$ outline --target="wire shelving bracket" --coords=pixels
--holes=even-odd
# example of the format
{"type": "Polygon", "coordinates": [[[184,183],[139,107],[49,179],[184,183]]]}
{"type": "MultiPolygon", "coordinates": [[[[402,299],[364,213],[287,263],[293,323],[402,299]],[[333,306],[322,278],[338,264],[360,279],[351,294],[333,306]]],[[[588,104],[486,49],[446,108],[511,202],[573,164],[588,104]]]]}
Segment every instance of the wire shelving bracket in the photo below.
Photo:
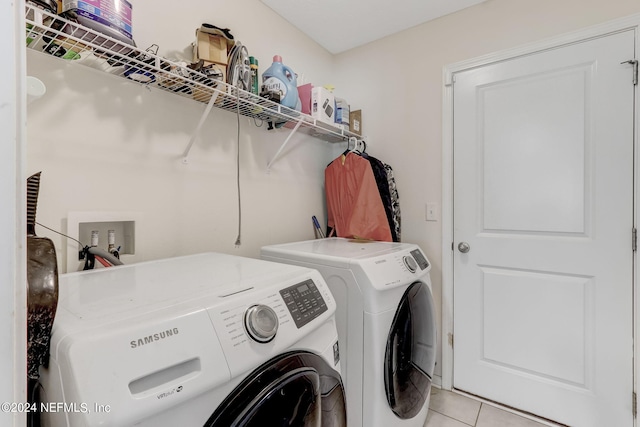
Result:
{"type": "Polygon", "coordinates": [[[299,119],[296,124],[276,153],[272,159],[268,164],[267,167],[267,171],[269,172],[273,164],[278,158],[285,147],[289,142],[293,136],[298,130],[302,124],[304,120],[300,119],[299,119]]]}

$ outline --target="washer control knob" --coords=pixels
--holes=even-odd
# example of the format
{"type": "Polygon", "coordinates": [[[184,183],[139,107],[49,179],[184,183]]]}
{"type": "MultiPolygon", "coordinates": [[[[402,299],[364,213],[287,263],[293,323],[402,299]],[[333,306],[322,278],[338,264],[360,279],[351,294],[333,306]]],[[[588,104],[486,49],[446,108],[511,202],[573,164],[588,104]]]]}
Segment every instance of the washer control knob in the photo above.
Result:
{"type": "Polygon", "coordinates": [[[271,341],[275,337],[278,327],[278,318],[276,312],[269,306],[260,304],[256,304],[247,309],[244,316],[244,326],[249,336],[254,340],[260,343],[266,343],[271,341]]]}
{"type": "Polygon", "coordinates": [[[407,255],[403,257],[403,261],[406,267],[411,273],[415,273],[417,269],[418,266],[416,262],[413,257],[407,255]]]}

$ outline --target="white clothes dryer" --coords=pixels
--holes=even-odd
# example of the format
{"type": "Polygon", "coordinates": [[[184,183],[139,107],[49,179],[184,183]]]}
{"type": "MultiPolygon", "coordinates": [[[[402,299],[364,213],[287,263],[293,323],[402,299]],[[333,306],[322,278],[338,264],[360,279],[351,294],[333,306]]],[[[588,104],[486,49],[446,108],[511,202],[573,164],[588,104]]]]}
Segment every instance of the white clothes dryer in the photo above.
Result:
{"type": "Polygon", "coordinates": [[[420,248],[412,244],[365,241],[340,238],[329,238],[262,247],[261,254],[262,259],[317,269],[323,276],[336,300],[337,308],[336,316],[340,348],[342,356],[341,369],[346,389],[349,427],[423,427],[427,416],[431,386],[436,360],[436,322],[431,287],[429,262],[420,248]]]}
{"type": "Polygon", "coordinates": [[[301,426],[346,427],[345,399],[341,378],[335,318],[335,301],[321,275],[315,270],[229,255],[207,253],[97,270],[61,275],[59,283],[60,300],[53,328],[49,366],[41,372],[43,402],[42,425],[57,427],[83,426],[226,427],[232,426],[255,427],[291,425],[301,426]]]}

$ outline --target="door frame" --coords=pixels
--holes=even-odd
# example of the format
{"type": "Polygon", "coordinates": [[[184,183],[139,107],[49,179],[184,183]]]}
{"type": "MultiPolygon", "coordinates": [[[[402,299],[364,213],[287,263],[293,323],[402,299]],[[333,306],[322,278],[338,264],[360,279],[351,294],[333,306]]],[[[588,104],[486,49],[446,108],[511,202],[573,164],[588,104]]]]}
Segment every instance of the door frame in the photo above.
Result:
{"type": "MultiPolygon", "coordinates": [[[[447,65],[443,69],[443,104],[442,177],[442,340],[442,376],[441,380],[442,388],[446,390],[453,390],[454,322],[453,318],[454,298],[453,267],[454,263],[453,238],[454,225],[453,208],[453,82],[456,74],[467,70],[580,42],[593,38],[628,30],[635,30],[635,45],[640,47],[640,14],[635,14],[628,17],[614,20],[536,42],[447,65]]],[[[639,338],[638,311],[640,304],[637,288],[638,284],[637,251],[633,255],[633,332],[634,336],[633,389],[637,393],[638,375],[639,338]]],[[[640,103],[638,89],[636,85],[634,132],[634,203],[633,226],[638,227],[640,216],[638,209],[638,202],[640,195],[638,172],[638,139],[640,103]]],[[[629,79],[633,78],[630,70],[629,79]]],[[[639,60],[640,54],[636,53],[639,60]]]]}
{"type": "MultiPolygon", "coordinates": [[[[0,193],[2,197],[3,207],[0,217],[0,236],[5,244],[0,250],[0,351],[0,377],[8,380],[0,383],[0,400],[4,402],[26,402],[26,330],[27,320],[26,297],[27,292],[26,279],[26,78],[26,59],[24,16],[25,5],[24,0],[18,0],[4,3],[0,7],[0,46],[8,61],[7,65],[0,69],[0,75],[5,82],[11,82],[4,89],[0,89],[0,104],[5,108],[0,108],[0,158],[0,193]]],[[[0,424],[17,427],[26,425],[26,412],[22,411],[12,412],[0,412],[0,424]]]]}

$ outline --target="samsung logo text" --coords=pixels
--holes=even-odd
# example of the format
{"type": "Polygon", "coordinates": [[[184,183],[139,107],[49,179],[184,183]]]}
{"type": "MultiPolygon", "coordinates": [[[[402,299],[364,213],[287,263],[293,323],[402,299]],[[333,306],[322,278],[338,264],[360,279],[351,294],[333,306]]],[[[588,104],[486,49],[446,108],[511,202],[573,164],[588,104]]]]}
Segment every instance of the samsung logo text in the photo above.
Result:
{"type": "Polygon", "coordinates": [[[178,328],[173,328],[162,332],[156,333],[134,340],[130,341],[130,347],[134,349],[158,341],[165,339],[178,334],[179,332],[178,328]]]}

